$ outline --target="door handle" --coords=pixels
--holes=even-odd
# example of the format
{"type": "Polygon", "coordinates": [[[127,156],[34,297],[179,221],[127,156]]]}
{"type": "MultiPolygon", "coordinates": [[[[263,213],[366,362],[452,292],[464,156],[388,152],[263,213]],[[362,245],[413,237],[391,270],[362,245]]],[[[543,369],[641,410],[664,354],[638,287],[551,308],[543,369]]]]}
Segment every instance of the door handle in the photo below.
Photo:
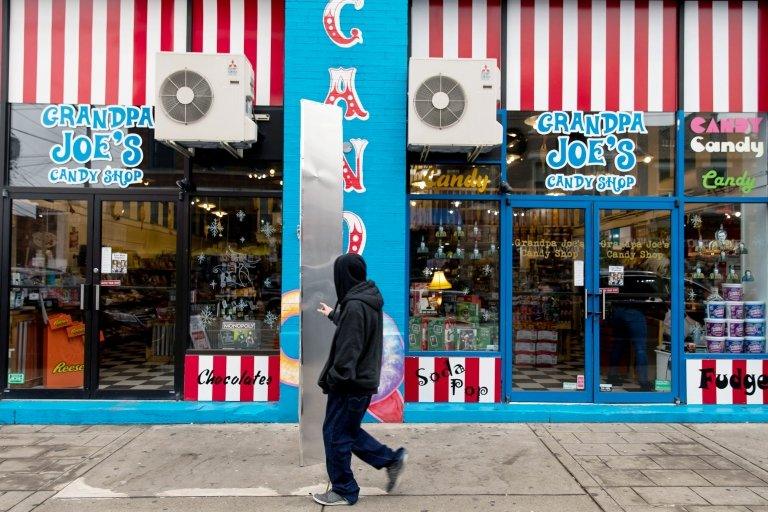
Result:
{"type": "Polygon", "coordinates": [[[588,301],[588,291],[586,286],[584,286],[584,320],[588,319],[589,312],[588,301]]]}
{"type": "Polygon", "coordinates": [[[80,310],[84,310],[85,308],[85,284],[81,282],[80,287],[80,310]]]}
{"type": "Polygon", "coordinates": [[[94,285],[95,289],[95,299],[94,297],[95,303],[95,310],[98,311],[100,310],[100,285],[94,285]]]}
{"type": "Polygon", "coordinates": [[[602,296],[602,319],[605,320],[606,318],[606,292],[604,288],[601,290],[602,296]]]}

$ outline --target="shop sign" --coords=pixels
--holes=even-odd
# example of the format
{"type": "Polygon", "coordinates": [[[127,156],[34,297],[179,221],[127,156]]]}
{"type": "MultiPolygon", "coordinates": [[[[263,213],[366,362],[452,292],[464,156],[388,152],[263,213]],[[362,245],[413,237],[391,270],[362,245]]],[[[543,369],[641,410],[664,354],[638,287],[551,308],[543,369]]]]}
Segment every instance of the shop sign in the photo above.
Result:
{"type": "Polygon", "coordinates": [[[751,153],[757,160],[765,154],[763,141],[752,139],[759,137],[760,126],[763,118],[759,117],[747,118],[726,118],[719,120],[697,116],[690,120],[690,130],[697,135],[691,138],[690,145],[691,150],[697,153],[705,152],[710,153],[751,153]],[[707,140],[706,136],[713,134],[740,134],[745,136],[737,141],[731,141],[707,140]]]}
{"type": "Polygon", "coordinates": [[[410,175],[411,193],[476,193],[480,194],[490,192],[489,186],[498,181],[498,171],[493,172],[494,168],[483,166],[461,167],[452,167],[436,165],[428,166],[412,166],[410,175]]]}
{"type": "Polygon", "coordinates": [[[24,384],[25,380],[25,374],[23,373],[9,373],[8,376],[8,384],[24,384]]]}
{"type": "Polygon", "coordinates": [[[715,190],[724,188],[737,187],[745,194],[750,193],[755,187],[756,183],[756,179],[750,176],[745,170],[742,175],[737,177],[729,176],[723,176],[715,170],[713,168],[702,175],[702,186],[708,190],[715,190]]]}
{"type": "Polygon", "coordinates": [[[611,192],[615,194],[620,194],[633,188],[637,182],[636,177],[628,173],[634,170],[637,163],[635,140],[623,135],[632,134],[647,134],[643,112],[618,112],[608,111],[595,113],[552,111],[540,114],[536,119],[535,128],[540,135],[558,134],[556,148],[548,151],[545,157],[547,167],[556,171],[566,168],[579,169],[586,167],[607,167],[610,163],[620,174],[605,173],[591,174],[576,173],[572,174],[558,173],[549,174],[544,181],[548,190],[611,192]],[[582,136],[581,140],[573,135],[582,136]]]}
{"type": "Polygon", "coordinates": [[[262,401],[277,401],[279,397],[280,373],[280,356],[226,355],[204,355],[190,354],[185,357],[184,399],[195,401],[241,401],[245,402],[262,401]]]}
{"type": "MultiPolygon", "coordinates": [[[[756,160],[762,158],[765,153],[765,142],[760,139],[760,132],[764,117],[726,117],[719,119],[714,117],[694,116],[689,123],[690,130],[694,135],[690,138],[689,147],[694,153],[727,154],[742,154],[756,160]],[[735,140],[724,140],[723,134],[740,136],[735,140]]],[[[755,189],[757,180],[746,169],[737,175],[727,176],[721,171],[711,169],[704,172],[701,176],[701,186],[705,189],[710,191],[724,189],[737,188],[744,194],[748,194],[755,189]]]]}
{"type": "Polygon", "coordinates": [[[143,162],[142,139],[139,134],[126,132],[130,129],[140,128],[153,129],[154,125],[152,108],[148,106],[102,106],[54,104],[44,108],[39,119],[44,128],[62,128],[61,143],[53,145],[48,153],[54,166],[48,171],[48,181],[53,184],[81,185],[85,184],[126,187],[143,181],[143,170],[135,168],[143,162]],[[88,134],[75,134],[76,127],[88,129],[88,134]]]}
{"type": "Polygon", "coordinates": [[[405,363],[404,379],[405,383],[405,401],[410,402],[500,402],[500,357],[407,357],[405,363]]]}
{"type": "Polygon", "coordinates": [[[763,404],[768,403],[768,360],[752,359],[736,359],[730,360],[708,359],[687,360],[686,368],[687,380],[687,403],[692,404],[763,404]]]}

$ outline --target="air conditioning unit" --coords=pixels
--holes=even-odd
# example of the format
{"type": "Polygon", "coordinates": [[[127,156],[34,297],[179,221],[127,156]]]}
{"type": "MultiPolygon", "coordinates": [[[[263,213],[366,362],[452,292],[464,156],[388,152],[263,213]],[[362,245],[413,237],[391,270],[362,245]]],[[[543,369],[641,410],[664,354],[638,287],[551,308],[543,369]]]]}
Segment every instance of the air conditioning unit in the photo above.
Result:
{"type": "Polygon", "coordinates": [[[231,152],[234,147],[242,155],[242,148],[250,147],[257,139],[257,126],[252,112],[254,93],[254,74],[251,64],[244,55],[159,52],[156,57],[156,77],[155,138],[170,145],[185,148],[208,147],[223,147],[231,152]]]}
{"type": "Polygon", "coordinates": [[[500,99],[500,72],[494,59],[431,59],[411,58],[409,68],[408,146],[412,150],[424,150],[442,152],[466,152],[475,156],[502,144],[502,126],[497,120],[497,106],[500,99]]]}

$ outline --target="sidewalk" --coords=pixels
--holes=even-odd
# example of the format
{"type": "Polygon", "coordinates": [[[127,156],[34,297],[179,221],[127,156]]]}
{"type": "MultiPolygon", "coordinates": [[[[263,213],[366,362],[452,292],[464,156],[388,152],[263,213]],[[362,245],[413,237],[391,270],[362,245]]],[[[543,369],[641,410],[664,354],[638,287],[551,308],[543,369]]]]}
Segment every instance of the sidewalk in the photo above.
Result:
{"type": "MultiPolygon", "coordinates": [[[[412,458],[400,486],[392,496],[383,495],[385,476],[355,460],[354,466],[364,494],[354,511],[548,511],[740,511],[768,511],[768,425],[740,424],[555,424],[409,425],[368,425],[370,431],[393,446],[407,445],[412,458]]],[[[324,465],[298,467],[298,427],[294,425],[238,425],[112,426],[0,426],[0,511],[205,511],[320,511],[307,494],[325,488],[324,465]]]]}

